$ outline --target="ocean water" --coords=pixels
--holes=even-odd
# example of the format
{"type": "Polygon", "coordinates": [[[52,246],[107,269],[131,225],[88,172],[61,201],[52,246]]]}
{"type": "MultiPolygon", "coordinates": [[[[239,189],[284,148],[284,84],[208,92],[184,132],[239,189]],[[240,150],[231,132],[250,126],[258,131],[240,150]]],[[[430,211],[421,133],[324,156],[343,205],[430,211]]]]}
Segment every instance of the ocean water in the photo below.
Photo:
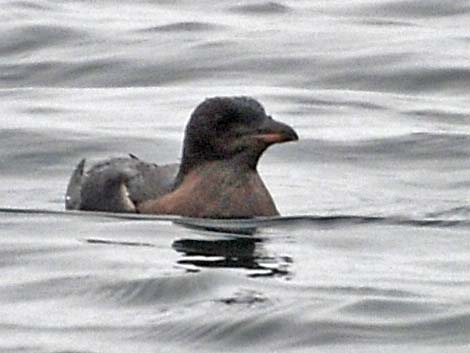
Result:
{"type": "Polygon", "coordinates": [[[470,4],[466,0],[240,1],[178,1],[3,0],[0,12],[0,224],[0,352],[359,352],[468,352],[470,348],[470,60],[470,4]],[[272,147],[264,155],[258,168],[283,216],[279,218],[244,221],[213,221],[64,211],[64,193],[71,171],[83,156],[90,161],[131,153],[158,164],[179,161],[183,128],[193,108],[208,96],[241,94],[258,98],[272,116],[295,127],[301,141],[272,147]]]}

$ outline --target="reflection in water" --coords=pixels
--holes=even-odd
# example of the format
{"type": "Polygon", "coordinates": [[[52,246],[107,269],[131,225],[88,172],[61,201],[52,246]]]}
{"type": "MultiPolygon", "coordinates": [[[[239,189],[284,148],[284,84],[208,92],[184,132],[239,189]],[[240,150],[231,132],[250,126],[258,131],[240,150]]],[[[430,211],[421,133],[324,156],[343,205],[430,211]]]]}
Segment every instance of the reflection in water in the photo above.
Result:
{"type": "Polygon", "coordinates": [[[286,256],[280,257],[268,256],[262,246],[262,240],[258,238],[230,238],[226,239],[207,240],[195,239],[181,239],[173,242],[172,246],[176,251],[186,254],[183,258],[178,261],[178,264],[186,265],[190,264],[199,267],[209,267],[242,268],[251,270],[255,270],[248,275],[251,277],[268,276],[287,276],[290,274],[288,268],[292,262],[291,258],[286,256]]]}
{"type": "Polygon", "coordinates": [[[190,218],[182,218],[173,220],[173,224],[174,223],[187,228],[192,229],[214,232],[234,234],[253,235],[255,234],[257,230],[256,226],[249,224],[245,224],[243,225],[239,223],[239,220],[224,219],[220,220],[198,219],[190,218]]]}

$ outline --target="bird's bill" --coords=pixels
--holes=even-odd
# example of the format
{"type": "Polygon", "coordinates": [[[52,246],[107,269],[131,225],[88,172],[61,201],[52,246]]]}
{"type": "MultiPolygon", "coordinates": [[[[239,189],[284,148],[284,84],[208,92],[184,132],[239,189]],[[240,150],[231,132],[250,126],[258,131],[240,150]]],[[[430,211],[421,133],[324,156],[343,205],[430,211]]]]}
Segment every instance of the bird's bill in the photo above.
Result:
{"type": "Polygon", "coordinates": [[[254,136],[255,138],[264,142],[268,144],[280,143],[292,141],[297,141],[299,138],[295,130],[288,125],[275,120],[271,119],[266,122],[263,127],[257,131],[257,132],[254,136]]]}

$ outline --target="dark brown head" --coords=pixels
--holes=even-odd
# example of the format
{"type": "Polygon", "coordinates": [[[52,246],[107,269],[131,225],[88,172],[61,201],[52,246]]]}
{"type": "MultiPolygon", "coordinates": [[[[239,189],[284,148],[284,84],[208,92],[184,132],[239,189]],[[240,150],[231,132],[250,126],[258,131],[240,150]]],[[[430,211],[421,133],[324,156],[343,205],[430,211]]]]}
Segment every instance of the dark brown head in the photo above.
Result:
{"type": "Polygon", "coordinates": [[[220,160],[231,160],[242,168],[256,169],[258,161],[263,152],[272,144],[298,140],[298,136],[292,128],[285,124],[274,120],[271,116],[267,115],[262,105],[255,99],[248,97],[216,97],[207,99],[194,110],[186,127],[180,172],[178,176],[179,182],[192,169],[205,162],[220,160]]]}

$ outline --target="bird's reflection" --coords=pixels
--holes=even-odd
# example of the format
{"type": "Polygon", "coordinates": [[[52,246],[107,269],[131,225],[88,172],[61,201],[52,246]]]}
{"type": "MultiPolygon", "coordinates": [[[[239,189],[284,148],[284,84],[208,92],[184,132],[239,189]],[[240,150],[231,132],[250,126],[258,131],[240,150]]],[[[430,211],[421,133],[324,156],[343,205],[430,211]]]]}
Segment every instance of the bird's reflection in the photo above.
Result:
{"type": "MultiPolygon", "coordinates": [[[[180,239],[173,242],[172,247],[178,252],[185,254],[185,256],[177,262],[181,265],[193,265],[199,267],[224,268],[241,268],[250,270],[249,276],[253,277],[264,276],[288,276],[289,272],[288,268],[292,261],[289,257],[279,257],[269,256],[264,249],[262,239],[253,237],[239,237],[233,236],[228,238],[208,239],[180,239]]],[[[211,237],[218,234],[212,233],[211,237]]]]}

